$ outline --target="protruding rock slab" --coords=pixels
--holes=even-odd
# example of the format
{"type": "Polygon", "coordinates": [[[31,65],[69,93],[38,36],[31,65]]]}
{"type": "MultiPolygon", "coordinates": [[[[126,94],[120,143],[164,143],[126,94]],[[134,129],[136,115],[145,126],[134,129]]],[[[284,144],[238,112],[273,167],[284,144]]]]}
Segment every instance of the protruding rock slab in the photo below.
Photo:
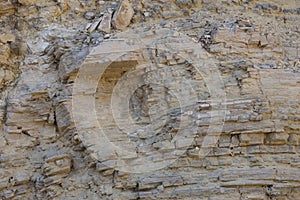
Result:
{"type": "Polygon", "coordinates": [[[111,31],[111,16],[112,14],[108,12],[104,14],[102,20],[99,25],[98,28],[98,30],[102,31],[106,33],[110,33],[111,31]]]}
{"type": "Polygon", "coordinates": [[[100,19],[95,20],[95,22],[91,24],[91,25],[88,29],[88,30],[90,33],[94,31],[98,26],[102,20],[102,17],[98,18],[100,19]]]}
{"type": "Polygon", "coordinates": [[[115,28],[120,30],[124,30],[127,26],[129,26],[131,20],[134,14],[134,11],[131,5],[128,0],[123,0],[118,8],[115,13],[113,17],[112,23],[115,28]]]}
{"type": "Polygon", "coordinates": [[[67,154],[61,154],[63,155],[59,155],[51,157],[45,160],[45,164],[43,166],[43,170],[45,175],[47,176],[51,176],[59,174],[62,175],[66,175],[70,172],[71,168],[71,159],[69,155],[67,154]]]}

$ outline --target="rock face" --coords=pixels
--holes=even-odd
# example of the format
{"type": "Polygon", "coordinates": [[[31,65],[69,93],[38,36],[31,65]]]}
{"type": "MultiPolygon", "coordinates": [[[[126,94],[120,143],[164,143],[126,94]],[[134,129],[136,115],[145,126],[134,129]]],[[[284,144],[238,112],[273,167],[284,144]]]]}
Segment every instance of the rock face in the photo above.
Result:
{"type": "Polygon", "coordinates": [[[24,0],[14,1],[6,0],[0,3],[0,111],[0,195],[2,199],[190,199],[217,200],[248,199],[256,200],[285,199],[300,200],[300,103],[299,12],[300,6],[297,1],[212,1],[165,0],[161,1],[77,1],[73,0],[45,1],[24,0]]]}

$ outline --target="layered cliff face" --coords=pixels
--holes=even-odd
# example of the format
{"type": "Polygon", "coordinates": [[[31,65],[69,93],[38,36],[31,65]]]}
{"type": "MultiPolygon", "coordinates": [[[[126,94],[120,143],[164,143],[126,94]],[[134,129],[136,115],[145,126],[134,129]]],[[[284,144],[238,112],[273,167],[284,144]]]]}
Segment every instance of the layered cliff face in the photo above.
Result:
{"type": "Polygon", "coordinates": [[[295,0],[282,1],[276,0],[257,1],[253,0],[213,1],[173,0],[141,1],[45,0],[2,0],[0,4],[0,90],[1,94],[0,109],[1,128],[0,137],[0,194],[2,199],[207,199],[260,199],[300,199],[300,159],[299,155],[300,129],[300,41],[299,24],[300,4],[295,0]]]}

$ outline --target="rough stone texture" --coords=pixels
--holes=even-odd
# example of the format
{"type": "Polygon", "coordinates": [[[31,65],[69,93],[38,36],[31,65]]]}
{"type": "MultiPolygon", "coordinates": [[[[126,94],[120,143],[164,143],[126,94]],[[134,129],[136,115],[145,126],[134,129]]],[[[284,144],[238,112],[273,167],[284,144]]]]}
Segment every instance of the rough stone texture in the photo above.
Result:
{"type": "Polygon", "coordinates": [[[108,12],[104,14],[103,17],[103,18],[100,24],[99,25],[98,29],[101,31],[108,33],[112,32],[111,31],[111,19],[112,17],[110,12],[108,12]]]}
{"type": "Polygon", "coordinates": [[[131,5],[128,0],[123,0],[120,4],[119,8],[116,11],[113,17],[113,25],[114,25],[116,29],[124,30],[129,25],[134,14],[134,11],[131,5]]]}
{"type": "MultiPolygon", "coordinates": [[[[125,16],[120,11],[120,1],[90,1],[60,0],[54,1],[18,0],[2,0],[0,4],[0,125],[0,195],[2,199],[183,199],[224,200],[240,199],[245,200],[300,199],[300,133],[300,46],[299,20],[300,6],[298,1],[293,0],[283,1],[275,0],[255,1],[240,0],[226,1],[193,0],[121,1],[133,9],[125,16]],[[84,66],[94,65],[88,75],[96,74],[103,64],[112,61],[97,84],[96,90],[76,91],[83,97],[82,108],[87,107],[83,98],[94,95],[97,124],[102,125],[106,135],[113,144],[121,146],[136,154],[119,154],[118,158],[127,159],[131,166],[140,165],[137,159],[156,151],[165,153],[166,157],[155,157],[154,162],[168,161],[176,150],[184,150],[176,161],[159,170],[140,173],[131,173],[120,170],[120,164],[107,144],[99,144],[99,140],[90,136],[99,132],[94,123],[76,124],[73,117],[74,87],[78,80],[77,75],[84,66]],[[199,156],[208,127],[218,116],[212,109],[215,103],[211,98],[209,89],[205,83],[206,74],[198,74],[191,62],[183,59],[178,52],[182,52],[194,58],[193,45],[198,45],[202,52],[200,56],[203,68],[213,59],[224,84],[226,100],[222,106],[226,108],[225,122],[215,145],[209,146],[206,157],[199,156]],[[136,131],[135,143],[126,143],[128,136],[123,134],[114,121],[109,108],[113,91],[119,81],[137,81],[144,83],[153,79],[156,84],[146,84],[135,91],[131,97],[129,106],[130,114],[137,124],[142,124],[145,130],[153,130],[153,136],[144,135],[145,131],[136,131]],[[156,45],[148,55],[157,64],[138,75],[129,73],[143,64],[140,53],[123,48],[120,38],[131,38],[130,44],[135,44],[135,35],[152,45],[156,45]],[[189,84],[180,94],[189,98],[192,90],[197,94],[197,101],[181,110],[177,100],[162,85],[174,89],[189,84]],[[107,13],[115,12],[114,16],[126,19],[120,30],[111,29],[111,35],[105,35],[110,25],[107,13]],[[190,145],[180,141],[172,146],[166,145],[179,130],[193,138],[190,145]],[[172,40],[158,42],[154,37],[162,37],[161,29],[171,30],[172,40]],[[126,55],[107,61],[104,56],[113,56],[124,51],[126,55]],[[161,51],[163,45],[169,45],[173,53],[161,51]],[[113,44],[108,48],[100,48],[108,44],[113,44]]],[[[82,79],[82,86],[88,86],[92,76],[82,79]]],[[[82,110],[83,122],[89,117],[87,110],[82,110]]]]}

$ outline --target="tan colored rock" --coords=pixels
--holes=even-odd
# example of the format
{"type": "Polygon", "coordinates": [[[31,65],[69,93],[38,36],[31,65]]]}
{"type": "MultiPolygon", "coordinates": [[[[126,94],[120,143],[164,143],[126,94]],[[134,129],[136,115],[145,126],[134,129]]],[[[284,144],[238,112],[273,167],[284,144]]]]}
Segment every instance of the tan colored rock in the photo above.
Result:
{"type": "Polygon", "coordinates": [[[294,0],[281,1],[277,0],[252,1],[172,0],[115,1],[67,0],[0,0],[0,98],[0,199],[194,199],[229,200],[240,199],[265,200],[269,199],[300,200],[300,147],[300,94],[299,29],[297,25],[300,17],[294,0]],[[208,126],[214,123],[219,113],[217,103],[212,102],[209,93],[216,88],[203,79],[209,80],[209,72],[217,72],[223,78],[227,101],[221,109],[226,111],[225,121],[219,140],[213,137],[206,140],[209,152],[205,158],[200,156],[208,126]],[[132,19],[134,26],[126,25],[128,32],[117,31],[110,33],[110,18],[99,20],[100,16],[109,16],[109,10],[115,9],[117,19],[130,21],[130,16],[120,11],[125,4],[133,8],[136,13],[132,19]],[[161,162],[169,162],[168,166],[155,171],[136,174],[118,170],[119,166],[147,168],[161,162]],[[179,110],[176,98],[189,97],[191,92],[197,94],[197,105],[179,110]],[[167,35],[158,31],[158,27],[175,30],[175,34],[167,41],[158,39],[167,35]],[[149,54],[140,55],[139,47],[144,43],[150,46],[149,54]],[[187,137],[171,145],[167,142],[182,133],[187,137]],[[151,56],[151,65],[143,70],[142,58],[151,56]],[[133,89],[127,105],[124,94],[128,87],[133,89]],[[138,127],[124,124],[125,113],[138,127]],[[199,74],[193,67],[198,63],[201,70],[207,67],[209,71],[199,74]],[[99,82],[96,76],[109,62],[113,62],[105,69],[99,82]],[[151,162],[147,165],[140,160],[147,156],[151,162]],[[162,152],[163,156],[150,156],[151,152],[162,152]],[[18,34],[16,40],[4,33],[18,34]],[[216,71],[211,71],[211,64],[217,64],[216,71]],[[193,141],[189,147],[188,138],[191,134],[193,141]],[[201,48],[202,43],[208,46],[205,50],[201,48]],[[192,64],[190,58],[199,58],[192,64]],[[121,91],[120,95],[112,97],[117,91],[121,91]],[[194,40],[182,39],[187,35],[194,40]],[[187,152],[181,155],[176,149],[187,152]],[[93,47],[99,44],[97,50],[93,52],[93,47]],[[172,96],[175,89],[179,95],[172,96]],[[144,37],[140,43],[133,43],[144,37]],[[115,99],[117,104],[110,106],[115,99]],[[74,91],[74,85],[80,86],[74,91]],[[211,62],[210,57],[217,61],[211,62]],[[121,42],[130,38],[128,42],[121,42]]]}
{"type": "Polygon", "coordinates": [[[246,32],[243,30],[239,29],[235,31],[232,30],[227,28],[220,28],[215,35],[213,39],[214,39],[214,42],[219,43],[230,42],[235,41],[233,42],[238,42],[242,43],[247,44],[250,37],[250,34],[246,32]]]}
{"type": "Polygon", "coordinates": [[[46,176],[51,176],[59,174],[64,175],[68,174],[70,172],[71,168],[71,160],[70,155],[66,154],[61,154],[63,155],[59,155],[51,157],[45,160],[45,163],[43,167],[43,170],[46,176]]]}
{"type": "MultiPolygon", "coordinates": [[[[5,76],[5,71],[4,70],[0,70],[0,82],[1,84],[4,80],[5,76]]],[[[2,87],[2,84],[1,85],[2,87]]]]}
{"type": "Polygon", "coordinates": [[[34,4],[38,1],[36,0],[18,0],[19,3],[25,6],[29,6],[34,4]]]}
{"type": "Polygon", "coordinates": [[[269,44],[268,43],[266,36],[264,36],[264,35],[260,37],[259,44],[258,43],[259,47],[265,47],[269,44]]]}
{"type": "Polygon", "coordinates": [[[131,5],[128,0],[123,0],[115,13],[112,20],[113,24],[113,25],[116,29],[123,30],[129,25],[134,14],[134,11],[131,5]]]}
{"type": "Polygon", "coordinates": [[[266,141],[267,143],[274,144],[285,144],[287,141],[289,136],[288,134],[283,132],[284,133],[272,133],[267,136],[266,141]]]}
{"type": "Polygon", "coordinates": [[[16,35],[10,34],[0,34],[0,42],[3,43],[11,42],[15,42],[16,37],[14,36],[16,35]]]}
{"type": "Polygon", "coordinates": [[[3,64],[9,64],[11,63],[10,58],[11,55],[9,46],[7,45],[9,44],[2,45],[0,42],[0,63],[3,64]]]}
{"type": "Polygon", "coordinates": [[[14,12],[14,6],[11,2],[10,0],[2,0],[0,3],[0,16],[6,14],[10,14],[14,12]]]}

